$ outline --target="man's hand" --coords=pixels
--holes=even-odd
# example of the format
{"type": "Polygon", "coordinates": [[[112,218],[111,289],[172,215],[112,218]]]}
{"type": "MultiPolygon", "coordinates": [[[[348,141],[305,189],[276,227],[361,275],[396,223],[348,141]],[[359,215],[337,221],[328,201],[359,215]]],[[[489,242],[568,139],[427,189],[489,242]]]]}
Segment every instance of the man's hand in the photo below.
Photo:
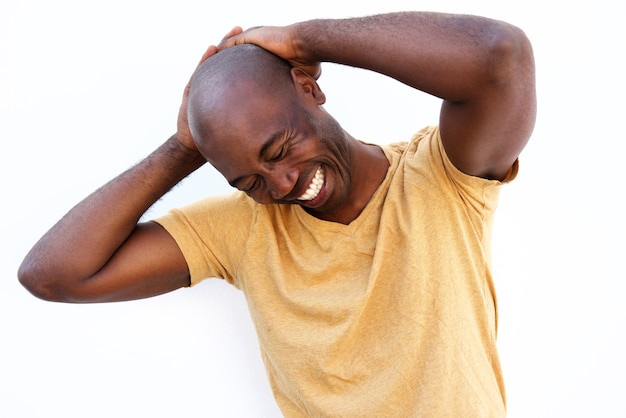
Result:
{"type": "MultiPolygon", "coordinates": [[[[188,121],[188,99],[192,75],[184,90],[182,102],[179,111],[177,121],[177,128],[176,139],[183,147],[191,151],[197,152],[198,151],[190,131],[188,121]]],[[[205,51],[195,70],[207,59],[218,51],[216,46],[212,45],[205,51]]]]}
{"type": "MultiPolygon", "coordinates": [[[[197,146],[196,146],[189,128],[188,119],[188,103],[189,93],[192,77],[204,61],[218,52],[218,48],[214,45],[210,45],[201,58],[187,84],[184,89],[183,96],[177,119],[177,128],[176,139],[183,147],[193,152],[197,152],[197,146]]],[[[234,27],[224,36],[224,40],[228,39],[241,33],[242,29],[239,27],[234,27]]]]}
{"type": "Polygon", "coordinates": [[[235,45],[244,44],[254,44],[273,53],[287,61],[293,66],[301,69],[316,79],[320,78],[321,72],[321,67],[320,60],[314,55],[312,50],[308,48],[308,44],[300,39],[296,24],[282,27],[272,26],[264,26],[254,27],[247,30],[243,31],[238,27],[232,30],[222,41],[217,47],[218,51],[235,45]]]}

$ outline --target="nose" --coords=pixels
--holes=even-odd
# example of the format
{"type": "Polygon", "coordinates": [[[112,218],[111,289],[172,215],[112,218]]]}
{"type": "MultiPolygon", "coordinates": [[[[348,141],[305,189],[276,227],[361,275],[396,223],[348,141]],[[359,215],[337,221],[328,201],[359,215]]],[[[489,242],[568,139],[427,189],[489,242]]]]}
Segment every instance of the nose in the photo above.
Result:
{"type": "Polygon", "coordinates": [[[298,179],[298,172],[296,169],[284,167],[275,167],[266,174],[266,179],[267,189],[272,199],[277,200],[283,199],[293,191],[298,179]]]}

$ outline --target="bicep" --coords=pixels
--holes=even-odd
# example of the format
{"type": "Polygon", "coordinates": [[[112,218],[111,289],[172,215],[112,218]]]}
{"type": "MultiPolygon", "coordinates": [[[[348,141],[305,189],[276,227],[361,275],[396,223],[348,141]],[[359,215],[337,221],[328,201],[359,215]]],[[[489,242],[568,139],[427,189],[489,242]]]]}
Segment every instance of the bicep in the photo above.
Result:
{"type": "Polygon", "coordinates": [[[441,138],[448,157],[458,169],[470,175],[493,179],[502,179],[510,169],[529,139],[534,127],[536,112],[536,99],[534,65],[531,47],[528,42],[522,42],[521,51],[516,52],[519,56],[504,65],[506,69],[483,84],[476,85],[466,98],[461,100],[444,100],[441,111],[440,120],[441,138]]]}
{"type": "Polygon", "coordinates": [[[172,291],[190,284],[188,267],[180,249],[170,234],[159,224],[152,222],[147,222],[138,225],[121,247],[117,250],[106,264],[97,273],[85,280],[79,291],[75,296],[76,302],[105,302],[138,299],[154,296],[172,291]]]}

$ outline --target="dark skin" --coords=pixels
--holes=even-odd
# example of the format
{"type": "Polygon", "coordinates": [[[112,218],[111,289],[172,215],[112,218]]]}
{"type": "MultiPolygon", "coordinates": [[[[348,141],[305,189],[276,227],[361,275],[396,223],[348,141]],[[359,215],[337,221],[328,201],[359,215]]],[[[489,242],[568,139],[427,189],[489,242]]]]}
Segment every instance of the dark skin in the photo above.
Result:
{"type": "MultiPolygon", "coordinates": [[[[289,72],[286,82],[298,86],[289,95],[278,94],[270,98],[271,93],[253,83],[242,83],[235,80],[231,83],[222,83],[223,96],[218,105],[202,106],[192,127],[198,149],[232,186],[244,191],[260,204],[299,204],[308,212],[321,219],[348,224],[358,216],[384,178],[388,167],[388,161],[380,148],[357,141],[341,128],[338,122],[323,109],[325,97],[314,78],[297,67],[289,72]],[[307,200],[300,199],[311,183],[318,167],[324,172],[324,186],[315,199],[307,200]],[[237,112],[229,111],[236,108],[237,112]]],[[[199,91],[196,95],[216,94],[215,87],[199,91]]],[[[191,103],[204,102],[201,97],[194,97],[191,103]]]]}
{"type": "Polygon", "coordinates": [[[291,78],[299,111],[282,119],[275,116],[285,109],[262,105],[252,117],[241,98],[255,91],[236,91],[219,107],[224,112],[234,104],[249,115],[245,123],[219,125],[217,114],[207,114],[197,126],[204,126],[203,134],[193,137],[187,119],[188,86],[179,112],[177,132],[146,159],[100,188],[77,205],[43,236],[25,258],[18,272],[21,283],[35,295],[46,300],[72,302],[95,302],[127,300],[154,296],[189,285],[189,269],[174,239],[156,223],[137,223],[143,213],[172,187],[208,160],[236,187],[247,190],[257,181],[250,195],[262,203],[284,202],[301,205],[314,216],[334,222],[348,223],[360,213],[384,177],[388,165],[379,148],[362,144],[341,129],[322,107],[325,100],[315,80],[320,75],[320,62],[333,62],[369,69],[391,77],[412,87],[443,99],[440,120],[442,140],[448,156],[458,169],[468,174],[491,179],[503,179],[527,142],[534,126],[536,107],[533,55],[529,41],[519,29],[505,23],[478,17],[412,12],[342,20],[315,20],[282,27],[259,27],[244,32],[235,27],[217,47],[209,47],[202,60],[236,44],[249,43],[258,45],[289,61],[294,67],[291,78]],[[324,171],[324,184],[319,200],[298,201],[315,170],[321,166],[324,171]],[[268,161],[281,149],[273,145],[264,155],[260,152],[267,139],[282,131],[289,151],[278,160],[268,161]],[[245,155],[229,153],[224,144],[245,137],[251,138],[245,155]],[[341,153],[332,144],[343,144],[341,153]]]}

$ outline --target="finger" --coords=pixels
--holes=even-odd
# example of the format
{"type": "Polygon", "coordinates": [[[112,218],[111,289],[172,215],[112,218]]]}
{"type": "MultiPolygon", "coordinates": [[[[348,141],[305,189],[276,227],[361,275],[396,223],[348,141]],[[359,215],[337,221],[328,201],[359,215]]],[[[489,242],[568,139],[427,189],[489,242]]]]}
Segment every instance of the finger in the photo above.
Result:
{"type": "Polygon", "coordinates": [[[313,77],[316,80],[318,80],[322,74],[322,67],[319,63],[317,66],[313,67],[312,71],[313,77]]]}
{"type": "Polygon", "coordinates": [[[217,46],[218,52],[229,47],[237,45],[244,43],[247,43],[246,36],[250,31],[259,28],[255,27],[250,28],[245,31],[240,27],[236,26],[227,34],[217,46]]]}
{"type": "Polygon", "coordinates": [[[202,57],[196,67],[196,68],[194,72],[191,76],[185,88],[184,95],[187,95],[193,76],[203,62],[211,56],[218,52],[218,48],[214,45],[210,45],[204,53],[202,57]]]}
{"type": "Polygon", "coordinates": [[[223,39],[217,46],[218,51],[220,51],[229,47],[237,45],[242,42],[238,39],[240,39],[239,34],[235,35],[233,35],[229,37],[223,39]]]}
{"type": "Polygon", "coordinates": [[[239,26],[235,26],[224,36],[222,40],[224,40],[231,37],[239,34],[243,32],[243,29],[239,26]]]}
{"type": "Polygon", "coordinates": [[[204,53],[199,63],[198,62],[198,66],[211,56],[218,52],[218,50],[216,46],[214,45],[210,45],[206,51],[204,53]]]}

